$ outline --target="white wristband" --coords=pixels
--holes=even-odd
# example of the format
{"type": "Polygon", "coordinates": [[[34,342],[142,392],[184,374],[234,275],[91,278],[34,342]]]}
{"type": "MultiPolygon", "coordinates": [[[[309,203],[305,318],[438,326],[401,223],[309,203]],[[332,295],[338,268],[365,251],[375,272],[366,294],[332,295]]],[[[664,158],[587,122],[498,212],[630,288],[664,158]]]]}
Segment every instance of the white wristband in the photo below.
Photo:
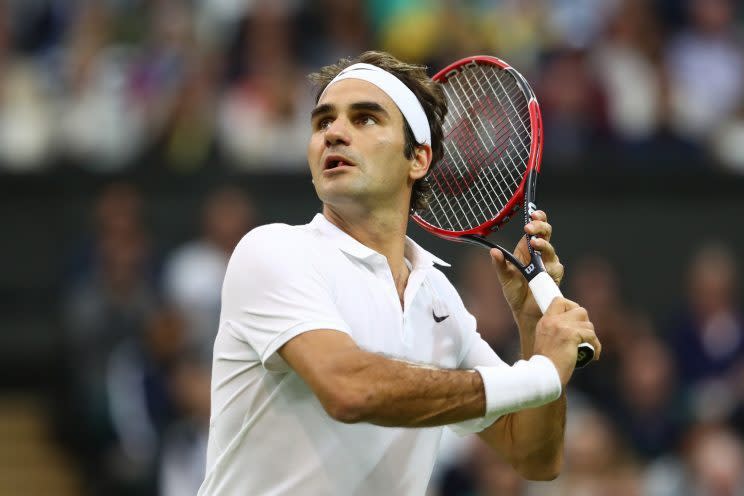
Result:
{"type": "Polygon", "coordinates": [[[510,367],[474,367],[481,375],[484,385],[486,400],[486,416],[501,415],[523,409],[537,407],[556,400],[561,395],[562,387],[559,375],[556,368],[550,359],[542,355],[534,355],[529,361],[521,360],[510,367]]]}

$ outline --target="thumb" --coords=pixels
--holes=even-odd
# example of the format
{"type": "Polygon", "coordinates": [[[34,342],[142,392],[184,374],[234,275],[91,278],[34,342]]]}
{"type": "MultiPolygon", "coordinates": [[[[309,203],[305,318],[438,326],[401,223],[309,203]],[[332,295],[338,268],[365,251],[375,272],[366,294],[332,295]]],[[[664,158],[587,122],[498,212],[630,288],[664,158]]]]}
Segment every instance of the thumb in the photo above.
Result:
{"type": "Polygon", "coordinates": [[[508,279],[510,272],[513,268],[509,267],[509,264],[500,249],[495,248],[490,249],[490,254],[492,259],[492,263],[496,268],[497,273],[499,278],[502,282],[508,279]]]}
{"type": "Polygon", "coordinates": [[[566,312],[574,308],[578,308],[580,306],[574,302],[563,297],[557,297],[552,300],[550,304],[547,308],[544,315],[552,315],[561,314],[566,312]]]}

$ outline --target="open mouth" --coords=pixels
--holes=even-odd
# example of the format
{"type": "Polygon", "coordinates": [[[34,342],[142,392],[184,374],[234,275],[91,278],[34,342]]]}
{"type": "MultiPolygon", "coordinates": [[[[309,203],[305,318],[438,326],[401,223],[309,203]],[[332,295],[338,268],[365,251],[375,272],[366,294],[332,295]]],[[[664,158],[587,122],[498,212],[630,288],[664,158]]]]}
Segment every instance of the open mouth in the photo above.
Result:
{"type": "Polygon", "coordinates": [[[330,170],[345,166],[353,166],[355,165],[343,157],[337,156],[329,156],[324,163],[324,170],[330,170]]]}

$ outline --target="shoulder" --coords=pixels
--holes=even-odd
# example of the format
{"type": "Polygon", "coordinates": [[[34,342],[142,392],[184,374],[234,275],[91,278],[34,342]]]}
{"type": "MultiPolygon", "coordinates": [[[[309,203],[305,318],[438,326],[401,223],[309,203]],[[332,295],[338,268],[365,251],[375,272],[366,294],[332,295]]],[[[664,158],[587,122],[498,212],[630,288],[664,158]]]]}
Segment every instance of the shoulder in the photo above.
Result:
{"type": "Polygon", "coordinates": [[[277,223],[260,226],[255,228],[246,234],[237,245],[231,256],[227,266],[226,283],[236,277],[243,280],[247,275],[256,283],[262,279],[268,280],[292,278],[301,278],[303,274],[315,272],[323,251],[319,244],[318,235],[306,225],[290,225],[277,223]]]}
{"type": "Polygon", "coordinates": [[[428,279],[433,288],[439,295],[441,297],[449,299],[455,298],[456,300],[460,300],[458,291],[446,275],[446,274],[436,267],[432,267],[429,272],[428,279]]]}
{"type": "Polygon", "coordinates": [[[237,246],[248,244],[266,244],[279,243],[286,240],[293,241],[313,235],[307,225],[291,225],[280,223],[273,223],[259,226],[248,232],[241,240],[237,246]]]}
{"type": "Polygon", "coordinates": [[[314,233],[304,225],[292,225],[276,223],[256,227],[245,235],[236,246],[232,258],[259,257],[273,259],[291,254],[295,256],[301,255],[307,244],[314,241],[314,233]]]}

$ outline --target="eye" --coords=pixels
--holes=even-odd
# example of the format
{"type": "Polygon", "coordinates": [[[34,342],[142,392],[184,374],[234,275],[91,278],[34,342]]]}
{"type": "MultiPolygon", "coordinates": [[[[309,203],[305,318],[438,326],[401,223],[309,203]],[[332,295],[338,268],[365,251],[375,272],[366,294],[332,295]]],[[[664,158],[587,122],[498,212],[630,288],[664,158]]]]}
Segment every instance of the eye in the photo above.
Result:
{"type": "Polygon", "coordinates": [[[327,128],[331,123],[332,119],[328,117],[320,119],[316,122],[315,127],[318,130],[323,130],[327,128]]]}
{"type": "Polygon", "coordinates": [[[357,120],[357,122],[361,125],[365,126],[370,125],[378,123],[377,122],[376,118],[370,115],[361,115],[357,120]]]}

